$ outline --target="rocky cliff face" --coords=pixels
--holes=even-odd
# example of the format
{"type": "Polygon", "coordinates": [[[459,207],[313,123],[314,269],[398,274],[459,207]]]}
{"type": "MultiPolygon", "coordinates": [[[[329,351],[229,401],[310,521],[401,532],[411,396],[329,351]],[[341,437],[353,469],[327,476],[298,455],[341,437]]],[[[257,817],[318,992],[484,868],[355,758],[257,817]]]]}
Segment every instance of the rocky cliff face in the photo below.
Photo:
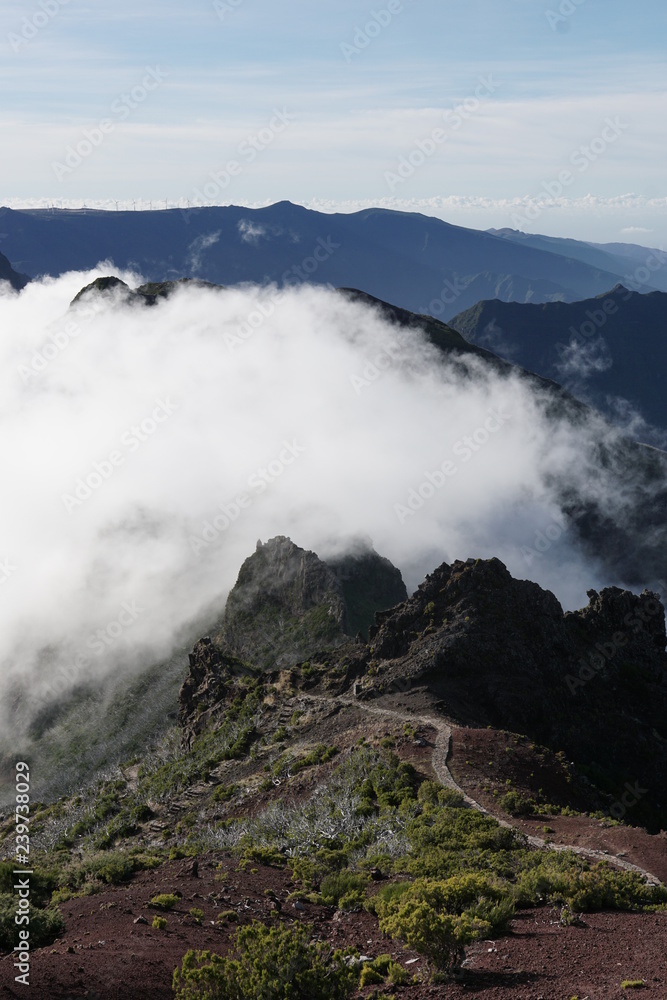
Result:
{"type": "Polygon", "coordinates": [[[220,631],[213,637],[217,647],[260,668],[284,668],[304,660],[317,651],[339,645],[358,632],[367,632],[376,611],[391,607],[406,599],[407,593],[399,571],[367,546],[356,545],[351,553],[326,563],[313,552],[302,549],[286,537],[279,536],[264,544],[258,543],[256,551],[242,566],[235,586],[229,595],[220,631]]]}
{"type": "Polygon", "coordinates": [[[413,597],[395,610],[378,615],[368,650],[358,668],[357,692],[364,698],[423,687],[451,717],[472,726],[489,725],[519,732],[568,755],[590,779],[611,795],[623,794],[625,782],[641,785],[641,815],[649,822],[664,823],[667,819],[667,664],[664,608],[657,595],[645,591],[640,596],[615,588],[588,592],[588,607],[565,615],[555,597],[532,582],[514,580],[499,559],[444,563],[420,587],[413,597]]]}
{"type": "Polygon", "coordinates": [[[302,549],[285,536],[278,536],[265,544],[258,542],[256,550],[242,565],[237,581],[229,596],[220,627],[196,645],[190,657],[190,672],[182,688],[180,702],[180,719],[186,730],[201,730],[205,717],[229,692],[229,678],[241,676],[251,669],[282,670],[350,641],[358,632],[367,633],[376,612],[405,601],[407,594],[400,572],[365,543],[354,543],[346,554],[325,563],[313,552],[302,549]]]}
{"type": "MultiPolygon", "coordinates": [[[[408,600],[377,614],[367,643],[351,640],[345,626],[349,616],[342,583],[330,566],[281,537],[262,547],[243,566],[219,637],[197,645],[181,700],[181,721],[187,725],[217,704],[219,709],[250,661],[256,667],[290,670],[290,683],[368,699],[380,697],[422,707],[426,701],[460,723],[474,727],[491,726],[520,733],[566,755],[605,795],[620,797],[633,787],[634,817],[654,828],[667,827],[667,658],[664,608],[657,595],[645,591],[640,596],[615,588],[589,592],[589,604],[581,610],[566,614],[553,594],[528,581],[515,580],[497,558],[441,565],[408,600]]],[[[359,594],[365,590],[363,573],[357,579],[359,594]]]]}
{"type": "Polygon", "coordinates": [[[334,571],[318,558],[315,553],[301,549],[288,538],[280,536],[265,544],[259,542],[255,553],[243,563],[235,586],[229,595],[220,632],[215,638],[217,645],[243,660],[263,668],[291,666],[306,658],[318,649],[342,643],[345,639],[346,606],[341,584],[334,571]]]}

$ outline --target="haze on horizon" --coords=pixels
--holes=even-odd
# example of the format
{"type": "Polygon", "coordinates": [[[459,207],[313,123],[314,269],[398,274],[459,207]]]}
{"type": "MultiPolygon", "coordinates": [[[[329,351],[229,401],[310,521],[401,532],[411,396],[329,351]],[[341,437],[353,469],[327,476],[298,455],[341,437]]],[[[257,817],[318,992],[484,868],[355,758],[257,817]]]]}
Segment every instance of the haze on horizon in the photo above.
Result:
{"type": "Polygon", "coordinates": [[[657,0],[644,0],[640,10],[619,0],[517,0],[501,5],[489,0],[380,0],[375,4],[291,1],[288,12],[267,0],[208,0],[192,5],[180,0],[147,0],[139,6],[124,0],[94,12],[74,0],[44,0],[27,6],[11,0],[0,13],[5,101],[0,118],[6,150],[0,204],[15,208],[33,206],[162,207],[196,204],[205,189],[210,204],[262,205],[286,199],[324,211],[350,211],[371,205],[421,212],[474,228],[512,228],[602,242],[622,241],[663,248],[667,243],[667,200],[664,187],[666,93],[663,66],[667,12],[657,0]],[[421,160],[413,172],[398,167],[421,160]]]}

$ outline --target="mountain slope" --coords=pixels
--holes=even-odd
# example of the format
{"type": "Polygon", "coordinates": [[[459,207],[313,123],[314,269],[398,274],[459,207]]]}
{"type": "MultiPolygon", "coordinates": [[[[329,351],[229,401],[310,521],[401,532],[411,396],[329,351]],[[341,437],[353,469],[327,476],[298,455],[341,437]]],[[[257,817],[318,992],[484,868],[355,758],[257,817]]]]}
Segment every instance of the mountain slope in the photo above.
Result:
{"type": "Polygon", "coordinates": [[[26,275],[20,274],[13,269],[9,260],[4,255],[0,253],[0,282],[4,281],[8,281],[12,288],[18,291],[22,289],[30,280],[26,275]]]}
{"type": "Polygon", "coordinates": [[[139,270],[149,282],[195,276],[215,283],[276,282],[289,285],[310,282],[361,288],[370,294],[416,312],[428,312],[445,319],[480,300],[499,294],[529,300],[574,299],[597,294],[619,282],[620,275],[556,253],[511,243],[501,237],[456,226],[423,215],[373,209],[346,215],[317,213],[285,201],[259,210],[235,206],[146,212],[53,211],[0,209],[0,221],[15,255],[35,274],[55,274],[92,267],[107,259],[118,268],[139,270]]]}
{"type": "Polygon", "coordinates": [[[588,399],[603,411],[614,414],[614,406],[606,397],[618,397],[629,402],[651,424],[667,430],[667,375],[664,362],[667,346],[667,293],[657,292],[643,295],[618,286],[603,296],[574,303],[525,304],[484,301],[453,318],[450,324],[472,343],[493,350],[528,369],[560,382],[577,395],[588,399]]]}
{"type": "Polygon", "coordinates": [[[528,234],[520,231],[504,228],[487,231],[514,244],[534,248],[577,260],[604,271],[615,272],[623,276],[623,281],[631,288],[642,286],[641,291],[661,290],[667,292],[667,254],[660,250],[629,244],[595,244],[572,239],[554,237],[536,234],[528,234]]]}
{"type": "MultiPolygon", "coordinates": [[[[435,707],[460,724],[476,727],[488,726],[522,733],[557,751],[563,751],[602,792],[613,796],[628,780],[646,789],[628,809],[658,831],[667,821],[667,805],[661,792],[667,787],[667,658],[664,608],[657,595],[646,591],[640,596],[615,588],[588,592],[588,607],[565,615],[554,595],[529,581],[515,580],[499,560],[470,559],[438,567],[408,600],[378,615],[367,644],[356,642],[315,653],[294,672],[289,684],[338,695],[351,694],[365,702],[388,697],[394,707],[420,704],[435,707]]],[[[239,665],[211,654],[209,641],[198,642],[190,661],[190,673],[181,693],[180,721],[187,732],[199,731],[222,713],[239,665]]],[[[258,628],[252,614],[241,625],[250,648],[258,628]]],[[[279,659],[264,665],[276,680],[281,669],[279,659]]],[[[289,553],[277,551],[278,564],[289,565],[289,553]]],[[[257,609],[270,597],[268,590],[258,594],[257,609]]]]}

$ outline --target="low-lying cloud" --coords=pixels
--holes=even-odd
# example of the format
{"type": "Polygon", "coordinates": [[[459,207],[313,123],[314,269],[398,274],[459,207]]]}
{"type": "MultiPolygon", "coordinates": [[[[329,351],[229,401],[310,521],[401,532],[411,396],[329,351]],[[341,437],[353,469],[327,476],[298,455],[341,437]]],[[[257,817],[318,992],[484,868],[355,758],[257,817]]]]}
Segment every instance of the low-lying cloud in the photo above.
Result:
{"type": "MultiPolygon", "coordinates": [[[[243,561],[261,540],[283,533],[325,556],[348,537],[371,536],[377,550],[400,567],[411,590],[441,561],[498,555],[516,576],[546,585],[570,608],[586,604],[585,589],[614,582],[582,556],[549,489],[560,478],[604,498],[604,472],[589,476],[599,436],[614,434],[596,417],[586,429],[546,417],[542,395],[519,376],[496,373],[479,360],[449,362],[417,332],[391,326],[375,309],[327,289],[307,287],[280,292],[275,288],[184,288],[152,308],[128,304],[118,291],[68,308],[72,297],[99,271],[32,283],[19,295],[5,288],[0,296],[0,411],[4,457],[0,537],[0,620],[4,642],[0,696],[7,711],[17,686],[29,687],[36,699],[49,696],[56,675],[65,684],[147,666],[168,655],[190,624],[216,620],[243,561]]],[[[134,286],[138,275],[120,275],[134,286]]]]}

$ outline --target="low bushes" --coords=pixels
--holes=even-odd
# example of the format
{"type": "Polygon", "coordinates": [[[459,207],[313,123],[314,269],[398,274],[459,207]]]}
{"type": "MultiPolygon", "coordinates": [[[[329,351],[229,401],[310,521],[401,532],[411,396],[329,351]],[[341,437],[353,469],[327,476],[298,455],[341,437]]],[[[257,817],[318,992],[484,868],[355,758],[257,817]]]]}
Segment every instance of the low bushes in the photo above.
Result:
{"type": "Polygon", "coordinates": [[[514,912],[514,905],[506,887],[478,874],[467,874],[444,880],[419,879],[412,883],[398,883],[381,890],[372,901],[373,908],[379,918],[381,931],[395,938],[399,938],[430,959],[438,970],[445,971],[463,959],[465,945],[481,936],[487,937],[505,930],[514,912]]]}
{"type": "MultiPolygon", "coordinates": [[[[33,905],[30,911],[30,948],[36,948],[51,944],[64,929],[64,920],[58,908],[41,909],[33,905]]],[[[2,892],[0,896],[0,953],[10,953],[19,942],[18,934],[19,928],[15,922],[17,907],[17,897],[13,894],[2,892]]]]}
{"type": "Polygon", "coordinates": [[[345,1000],[357,987],[359,973],[345,962],[345,956],[322,942],[311,943],[313,927],[304,923],[288,927],[267,927],[259,922],[238,929],[235,939],[235,952],[224,958],[209,952],[188,952],[174,973],[173,984],[176,1000],[260,1000],[345,1000]]]}

